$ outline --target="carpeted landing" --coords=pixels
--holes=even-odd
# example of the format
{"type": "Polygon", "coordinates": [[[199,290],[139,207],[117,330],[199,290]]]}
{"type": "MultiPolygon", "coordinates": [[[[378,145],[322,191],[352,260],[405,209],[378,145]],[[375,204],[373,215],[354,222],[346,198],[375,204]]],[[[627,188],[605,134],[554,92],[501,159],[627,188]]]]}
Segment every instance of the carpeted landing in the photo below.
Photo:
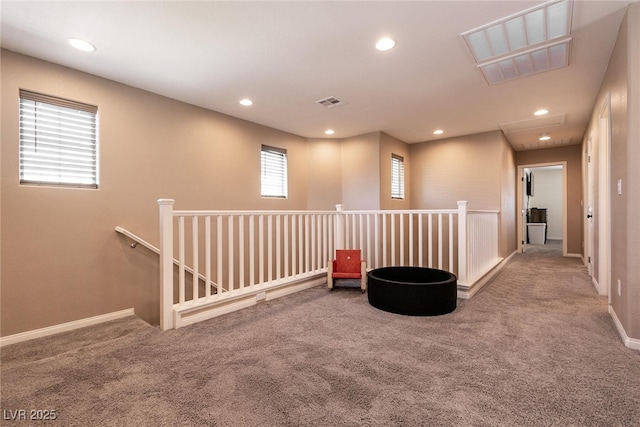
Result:
{"type": "Polygon", "coordinates": [[[29,425],[29,421],[8,421],[8,410],[56,410],[56,425],[74,426],[550,426],[640,426],[640,352],[624,347],[607,311],[606,298],[597,296],[579,260],[541,251],[516,255],[496,279],[470,300],[459,300],[455,312],[438,317],[410,317],[384,312],[371,307],[359,289],[339,288],[331,292],[322,286],[176,331],[162,332],[134,317],[3,348],[1,357],[3,425],[29,425]]]}

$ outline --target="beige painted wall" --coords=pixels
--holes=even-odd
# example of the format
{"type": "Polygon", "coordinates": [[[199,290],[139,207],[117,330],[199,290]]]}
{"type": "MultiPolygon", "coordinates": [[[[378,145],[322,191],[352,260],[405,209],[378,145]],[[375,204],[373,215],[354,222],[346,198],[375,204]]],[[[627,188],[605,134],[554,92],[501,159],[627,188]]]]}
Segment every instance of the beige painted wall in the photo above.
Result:
{"type": "Polygon", "coordinates": [[[172,100],[94,76],[2,50],[2,141],[1,152],[2,290],[2,336],[85,318],[131,307],[146,321],[158,322],[158,256],[140,247],[133,250],[126,239],[114,232],[114,226],[124,226],[157,246],[157,198],[175,198],[177,209],[308,209],[333,210],[338,202],[349,209],[453,208],[459,199],[467,199],[471,209],[501,209],[501,251],[506,257],[514,248],[514,154],[500,131],[410,146],[380,131],[343,140],[307,139],[172,100]],[[18,185],[17,165],[18,125],[17,104],[19,87],[97,105],[100,119],[100,189],[86,190],[18,185]],[[264,199],[260,197],[259,164],[261,143],[287,149],[289,162],[289,199],[264,199]],[[405,156],[406,200],[390,200],[390,153],[405,156]]]}
{"type": "Polygon", "coordinates": [[[506,257],[515,251],[515,171],[513,151],[500,130],[485,133],[410,145],[412,167],[411,172],[411,207],[417,209],[446,209],[457,208],[457,200],[468,200],[468,208],[472,210],[499,210],[501,235],[499,244],[501,256],[506,257]]]}
{"type": "MultiPolygon", "coordinates": [[[[199,108],[80,72],[3,50],[1,59],[2,111],[2,193],[2,243],[1,332],[4,336],[133,307],[138,315],[149,322],[157,318],[158,257],[139,247],[134,250],[113,229],[121,225],[158,246],[157,198],[175,198],[177,209],[308,209],[308,143],[304,138],[199,108]],[[96,105],[99,109],[100,188],[89,190],[18,185],[18,92],[21,88],[96,105]],[[287,149],[289,165],[289,199],[261,199],[260,194],[260,144],[266,144],[287,149]]],[[[337,194],[335,186],[323,202],[329,208],[337,194]]]]}
{"type": "Polygon", "coordinates": [[[411,162],[409,145],[400,140],[381,131],[380,138],[380,209],[388,210],[407,209],[411,208],[410,192],[411,184],[411,162]],[[403,157],[405,173],[405,198],[402,200],[391,198],[391,160],[392,154],[403,157]]]}
{"type": "Polygon", "coordinates": [[[511,255],[517,250],[516,209],[516,175],[515,152],[502,133],[499,134],[502,148],[501,187],[501,206],[500,223],[501,225],[499,246],[501,255],[505,257],[511,255]]]}
{"type": "Polygon", "coordinates": [[[516,152],[516,166],[540,164],[567,161],[567,252],[570,254],[581,254],[583,238],[582,234],[583,230],[582,223],[583,218],[582,211],[582,154],[580,145],[569,146],[546,149],[519,151],[516,152]]]}
{"type": "Polygon", "coordinates": [[[342,202],[345,210],[357,210],[380,209],[380,131],[341,140],[342,148],[342,202]]]}
{"type": "Polygon", "coordinates": [[[611,305],[628,337],[638,340],[640,336],[640,258],[640,222],[637,217],[640,210],[640,117],[640,25],[640,3],[630,4],[621,26],[600,91],[595,102],[589,126],[585,134],[583,145],[587,143],[589,135],[598,136],[598,122],[602,107],[610,96],[611,114],[610,179],[609,188],[596,191],[608,191],[610,195],[611,255],[611,305]],[[617,194],[617,180],[622,180],[622,194],[617,194]],[[617,280],[621,281],[620,295],[618,294],[617,280]]]}
{"type": "Polygon", "coordinates": [[[340,140],[326,139],[308,139],[308,168],[310,179],[308,185],[308,209],[313,210],[335,210],[336,205],[342,203],[342,164],[340,160],[341,156],[342,145],[340,140]]]}
{"type": "Polygon", "coordinates": [[[501,144],[501,131],[491,132],[410,145],[412,163],[411,178],[411,195],[412,207],[418,209],[446,209],[457,208],[457,200],[468,200],[469,209],[492,209],[499,210],[501,206],[501,174],[504,148],[501,144]]]}

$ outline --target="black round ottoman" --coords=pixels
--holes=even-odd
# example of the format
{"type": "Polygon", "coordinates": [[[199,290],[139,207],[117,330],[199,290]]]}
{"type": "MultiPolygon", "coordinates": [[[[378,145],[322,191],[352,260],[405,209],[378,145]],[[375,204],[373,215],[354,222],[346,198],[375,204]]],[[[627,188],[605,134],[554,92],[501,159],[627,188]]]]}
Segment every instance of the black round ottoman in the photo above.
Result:
{"type": "Polygon", "coordinates": [[[370,304],[379,309],[398,314],[418,316],[430,316],[446,314],[455,310],[457,299],[457,276],[447,271],[422,267],[400,267],[386,267],[372,270],[368,274],[368,299],[370,304]]]}

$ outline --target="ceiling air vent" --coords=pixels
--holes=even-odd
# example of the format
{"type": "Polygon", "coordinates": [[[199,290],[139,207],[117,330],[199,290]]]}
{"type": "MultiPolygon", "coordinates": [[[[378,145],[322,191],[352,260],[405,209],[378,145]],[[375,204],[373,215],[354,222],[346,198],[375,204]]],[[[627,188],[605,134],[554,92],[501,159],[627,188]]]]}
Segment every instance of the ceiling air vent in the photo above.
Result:
{"type": "Polygon", "coordinates": [[[517,121],[499,124],[504,133],[510,133],[524,131],[530,131],[541,128],[563,125],[565,121],[565,114],[560,114],[558,115],[548,116],[539,118],[517,121]]]}
{"type": "Polygon", "coordinates": [[[332,96],[316,101],[316,103],[324,106],[327,108],[334,108],[346,105],[346,102],[344,102],[332,96]]]}

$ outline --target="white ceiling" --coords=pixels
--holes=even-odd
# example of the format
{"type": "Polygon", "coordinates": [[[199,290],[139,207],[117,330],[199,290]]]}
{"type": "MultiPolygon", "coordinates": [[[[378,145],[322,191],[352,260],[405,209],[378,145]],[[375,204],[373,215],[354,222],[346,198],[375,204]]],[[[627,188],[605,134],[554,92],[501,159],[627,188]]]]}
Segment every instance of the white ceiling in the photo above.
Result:
{"type": "Polygon", "coordinates": [[[536,127],[538,122],[516,123],[534,119],[533,111],[545,107],[551,116],[564,115],[563,124],[504,133],[516,150],[580,143],[617,36],[627,1],[574,1],[570,66],[489,87],[460,34],[469,30],[543,3],[539,1],[476,1],[350,2],[332,1],[264,2],[215,2],[155,1],[133,2],[62,1],[44,2],[1,0],[1,47],[73,68],[196,105],[309,138],[323,138],[325,129],[335,129],[334,138],[343,138],[381,130],[409,144],[506,128],[536,127]],[[66,44],[69,37],[85,38],[98,48],[92,53],[79,52],[66,44]],[[397,40],[396,48],[382,53],[373,48],[378,38],[385,35],[397,40]],[[333,95],[348,104],[330,110],[314,102],[333,95]],[[242,107],[238,101],[246,96],[255,102],[251,107],[242,107]],[[549,133],[552,139],[542,144],[537,140],[540,133],[549,133]],[[439,137],[431,133],[440,127],[446,132],[439,137]]]}

